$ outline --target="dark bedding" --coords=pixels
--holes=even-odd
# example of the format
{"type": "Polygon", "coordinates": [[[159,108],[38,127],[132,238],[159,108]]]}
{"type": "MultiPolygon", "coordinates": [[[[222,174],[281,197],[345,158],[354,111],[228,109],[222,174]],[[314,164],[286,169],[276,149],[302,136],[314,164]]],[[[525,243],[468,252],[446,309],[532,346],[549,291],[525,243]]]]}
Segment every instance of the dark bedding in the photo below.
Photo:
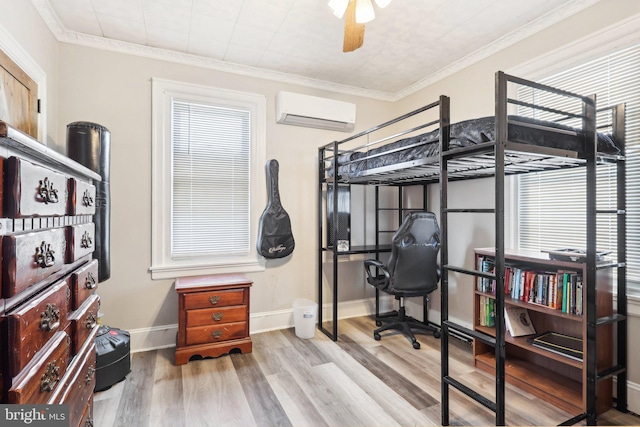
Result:
{"type": "MultiPolygon", "coordinates": [[[[365,152],[349,152],[339,156],[339,174],[355,177],[367,170],[423,159],[433,159],[434,162],[438,160],[439,152],[439,129],[427,133],[399,140],[365,152]]],[[[509,124],[508,129],[509,141],[513,142],[574,151],[580,153],[584,153],[584,143],[583,139],[573,134],[560,133],[540,128],[542,126],[568,131],[579,132],[576,128],[554,122],[543,121],[519,116],[509,116],[509,124]],[[510,121],[525,123],[538,126],[532,127],[510,121]]],[[[487,117],[463,121],[450,126],[450,148],[470,146],[494,140],[495,128],[495,116],[487,117]]],[[[598,134],[598,152],[610,154],[618,154],[619,150],[609,134],[598,134]]],[[[332,175],[331,169],[328,175],[332,175]]]]}

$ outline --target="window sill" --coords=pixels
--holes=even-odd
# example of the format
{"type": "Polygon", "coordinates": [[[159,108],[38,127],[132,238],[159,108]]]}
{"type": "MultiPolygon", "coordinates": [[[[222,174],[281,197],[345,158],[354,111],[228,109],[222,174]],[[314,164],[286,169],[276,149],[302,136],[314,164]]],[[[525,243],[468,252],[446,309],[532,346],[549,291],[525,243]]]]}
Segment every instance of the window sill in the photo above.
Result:
{"type": "Polygon", "coordinates": [[[178,277],[206,275],[213,274],[240,273],[259,272],[265,270],[265,261],[256,261],[254,262],[232,264],[210,265],[158,265],[150,267],[151,276],[152,280],[174,279],[178,277]]]}

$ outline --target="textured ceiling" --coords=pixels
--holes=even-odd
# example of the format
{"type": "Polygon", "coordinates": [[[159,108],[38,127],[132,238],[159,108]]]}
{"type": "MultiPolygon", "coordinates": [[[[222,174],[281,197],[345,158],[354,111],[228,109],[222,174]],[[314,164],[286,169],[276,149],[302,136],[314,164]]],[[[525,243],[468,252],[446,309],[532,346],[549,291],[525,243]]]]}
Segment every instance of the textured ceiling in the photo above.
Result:
{"type": "Polygon", "coordinates": [[[327,88],[385,99],[398,98],[532,34],[593,4],[600,0],[395,0],[385,9],[376,8],[376,19],[366,24],[364,46],[354,52],[342,53],[343,21],[333,15],[325,0],[31,0],[54,34],[62,42],[82,44],[207,66],[233,72],[327,88]]]}

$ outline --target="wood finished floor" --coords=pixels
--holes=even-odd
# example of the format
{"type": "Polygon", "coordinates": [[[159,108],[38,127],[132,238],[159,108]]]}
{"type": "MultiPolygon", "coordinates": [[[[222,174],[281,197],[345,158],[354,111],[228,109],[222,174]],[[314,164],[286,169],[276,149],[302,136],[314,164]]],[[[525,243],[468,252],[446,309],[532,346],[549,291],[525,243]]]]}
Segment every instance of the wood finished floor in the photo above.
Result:
{"type": "MultiPolygon", "coordinates": [[[[124,426],[159,426],[182,427],[219,426],[341,426],[426,426],[441,425],[440,390],[440,341],[429,335],[417,335],[422,349],[414,350],[408,340],[398,333],[386,333],[380,342],[372,339],[374,324],[370,317],[340,320],[340,339],[335,343],[316,330],[314,339],[305,340],[297,338],[292,328],[253,335],[253,352],[248,354],[234,354],[213,359],[193,360],[185,365],[174,367],[174,348],[133,354],[131,361],[132,370],[125,380],[95,395],[94,422],[95,427],[124,426]]],[[[514,387],[507,385],[506,421],[508,425],[556,425],[575,415],[564,412],[514,387]]],[[[453,377],[482,393],[493,396],[494,378],[472,367],[471,346],[452,338],[450,372],[453,377]]],[[[495,414],[451,388],[450,425],[495,425],[495,414]]],[[[612,410],[600,416],[599,425],[640,425],[640,418],[612,410]]]]}

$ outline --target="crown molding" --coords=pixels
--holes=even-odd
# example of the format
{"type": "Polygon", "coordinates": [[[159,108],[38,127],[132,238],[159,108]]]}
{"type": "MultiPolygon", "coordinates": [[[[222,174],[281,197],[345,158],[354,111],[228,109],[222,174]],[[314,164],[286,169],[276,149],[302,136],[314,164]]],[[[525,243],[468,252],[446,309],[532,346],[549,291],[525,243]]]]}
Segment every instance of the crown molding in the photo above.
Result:
{"type": "Polygon", "coordinates": [[[602,0],[572,0],[523,26],[501,37],[494,42],[472,53],[407,87],[395,93],[392,101],[397,101],[429,86],[466,68],[543,30],[601,1],[602,0]]]}
{"type": "Polygon", "coordinates": [[[396,92],[388,92],[373,90],[315,79],[287,73],[227,62],[205,57],[109,39],[103,37],[68,31],[60,21],[48,0],[30,0],[50,30],[59,42],[94,48],[187,65],[201,67],[234,74],[314,88],[344,94],[392,102],[398,101],[494,54],[581,11],[601,1],[602,0],[571,0],[539,18],[502,37],[488,45],[396,92]]]}

